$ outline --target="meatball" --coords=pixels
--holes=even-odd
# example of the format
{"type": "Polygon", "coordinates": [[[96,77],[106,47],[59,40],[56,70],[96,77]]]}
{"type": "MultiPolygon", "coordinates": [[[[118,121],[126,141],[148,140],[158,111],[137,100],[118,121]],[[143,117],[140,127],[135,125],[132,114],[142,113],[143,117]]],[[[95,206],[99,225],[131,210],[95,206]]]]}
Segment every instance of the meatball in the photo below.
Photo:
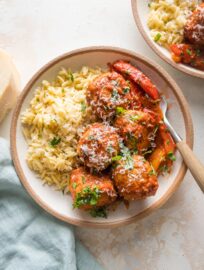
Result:
{"type": "Polygon", "coordinates": [[[155,131],[157,126],[156,116],[154,112],[150,111],[127,110],[121,110],[121,113],[116,117],[114,125],[119,131],[119,133],[124,140],[124,142],[127,146],[129,148],[134,150],[138,150],[139,153],[146,151],[154,140],[155,131]]]}
{"type": "Polygon", "coordinates": [[[72,171],[70,180],[69,187],[73,200],[73,206],[80,209],[89,210],[93,209],[97,207],[102,207],[110,204],[117,199],[117,195],[112,182],[108,176],[104,175],[99,175],[101,176],[91,174],[81,167],[72,171]]]}
{"type": "Polygon", "coordinates": [[[114,182],[119,194],[123,198],[128,201],[134,200],[143,199],[149,196],[155,195],[158,188],[158,184],[157,177],[154,170],[148,161],[145,160],[144,157],[137,155],[132,155],[134,156],[119,160],[113,170],[113,176],[114,182]]]}
{"type": "Polygon", "coordinates": [[[112,127],[105,123],[95,123],[88,127],[88,128],[84,133],[80,139],[78,145],[77,152],[79,156],[81,161],[88,167],[97,170],[95,171],[100,171],[106,169],[110,165],[112,161],[112,157],[116,156],[119,151],[119,136],[116,131],[114,127],[112,127]]]}
{"type": "Polygon", "coordinates": [[[191,15],[187,21],[187,22],[184,28],[184,38],[190,43],[195,45],[202,46],[204,45],[204,3],[201,4],[201,5],[197,7],[197,8],[191,15]]]}
{"type": "Polygon", "coordinates": [[[87,91],[87,101],[91,106],[93,111],[100,119],[105,120],[109,120],[115,115],[115,111],[117,107],[121,107],[126,108],[128,107],[131,101],[131,96],[129,83],[119,74],[116,72],[108,72],[98,77],[89,84],[87,91]]]}

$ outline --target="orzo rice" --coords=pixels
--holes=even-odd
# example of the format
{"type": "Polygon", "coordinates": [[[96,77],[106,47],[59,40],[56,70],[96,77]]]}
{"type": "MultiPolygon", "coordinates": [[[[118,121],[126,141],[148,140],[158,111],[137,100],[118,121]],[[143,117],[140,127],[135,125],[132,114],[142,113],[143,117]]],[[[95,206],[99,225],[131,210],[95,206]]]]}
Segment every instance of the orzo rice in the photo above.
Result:
{"type": "Polygon", "coordinates": [[[41,85],[37,88],[28,108],[23,113],[21,118],[23,129],[23,133],[26,139],[28,146],[28,150],[26,159],[29,167],[37,173],[44,183],[55,186],[60,190],[67,190],[68,183],[71,170],[78,165],[78,161],[76,152],[76,148],[79,135],[91,120],[91,108],[87,105],[85,92],[90,81],[104,72],[100,68],[92,69],[85,66],[78,72],[72,72],[63,68],[59,72],[56,78],[53,82],[43,81],[41,85]]]}
{"type": "Polygon", "coordinates": [[[192,12],[200,1],[198,0],[151,0],[148,5],[149,7],[149,11],[147,24],[151,32],[152,39],[159,44],[163,46],[168,48],[169,45],[174,44],[180,44],[183,40],[184,25],[185,25],[187,19],[192,12]]]}

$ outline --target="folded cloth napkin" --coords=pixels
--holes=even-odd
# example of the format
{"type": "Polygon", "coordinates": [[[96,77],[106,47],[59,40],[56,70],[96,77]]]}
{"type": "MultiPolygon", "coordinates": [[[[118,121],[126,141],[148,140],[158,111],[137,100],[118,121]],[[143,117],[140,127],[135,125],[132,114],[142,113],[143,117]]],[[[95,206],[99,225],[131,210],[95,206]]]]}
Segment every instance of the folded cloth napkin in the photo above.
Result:
{"type": "Polygon", "coordinates": [[[77,269],[82,270],[102,270],[101,266],[97,263],[91,254],[81,245],[79,241],[75,242],[74,231],[72,226],[58,220],[48,214],[39,207],[35,203],[28,195],[20,183],[11,161],[8,144],[5,140],[0,138],[0,270],[12,270],[16,269],[23,270],[47,270],[73,270],[77,269]]]}

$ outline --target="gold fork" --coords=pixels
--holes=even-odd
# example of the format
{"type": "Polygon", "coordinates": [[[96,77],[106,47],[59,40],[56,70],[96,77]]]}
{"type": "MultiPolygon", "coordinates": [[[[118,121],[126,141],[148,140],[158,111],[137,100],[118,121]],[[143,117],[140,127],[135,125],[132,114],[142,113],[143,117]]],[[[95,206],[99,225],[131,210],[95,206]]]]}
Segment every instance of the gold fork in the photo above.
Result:
{"type": "Polygon", "coordinates": [[[204,167],[202,163],[201,163],[187,144],[182,139],[174,129],[170,123],[169,122],[166,115],[167,109],[167,102],[164,96],[162,96],[160,106],[163,113],[163,118],[164,122],[172,136],[176,144],[177,148],[182,156],[185,163],[188,168],[202,191],[204,194],[204,167]]]}

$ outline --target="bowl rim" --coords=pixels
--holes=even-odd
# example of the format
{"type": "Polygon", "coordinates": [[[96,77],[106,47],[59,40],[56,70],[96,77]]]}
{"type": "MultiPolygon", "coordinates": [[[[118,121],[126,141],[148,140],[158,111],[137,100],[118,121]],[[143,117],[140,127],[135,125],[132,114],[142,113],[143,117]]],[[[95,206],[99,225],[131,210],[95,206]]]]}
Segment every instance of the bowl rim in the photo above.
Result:
{"type": "Polygon", "coordinates": [[[172,185],[162,197],[143,211],[133,216],[123,220],[113,221],[108,221],[104,223],[88,221],[68,217],[61,214],[54,210],[39,197],[31,187],[28,180],[26,178],[20,164],[16,144],[16,130],[18,117],[23,103],[32,86],[41,75],[50,68],[59,62],[70,57],[91,52],[108,52],[119,53],[127,57],[127,56],[134,59],[138,59],[157,72],[167,83],[171,85],[174,94],[179,104],[184,120],[186,139],[187,144],[192,148],[193,146],[193,125],[188,103],[187,102],[181,90],[176,83],[164,69],[154,62],[134,52],[121,48],[109,46],[91,46],[70,51],[59,56],[50,61],[39,69],[31,78],[26,85],[19,97],[13,113],[10,132],[11,152],[12,159],[18,176],[23,186],[36,203],[42,207],[47,212],[61,220],[74,225],[86,227],[103,228],[111,228],[131,223],[140,219],[148,215],[161,206],[166,202],[179,186],[185,175],[187,168],[183,161],[180,168],[180,169],[172,185]]]}
{"type": "Polygon", "coordinates": [[[187,68],[185,65],[176,63],[172,60],[169,58],[159,50],[155,43],[151,38],[146,32],[144,29],[141,21],[139,12],[138,7],[139,0],[131,0],[132,11],[134,19],[139,31],[143,37],[146,42],[153,51],[162,59],[176,69],[185,73],[188,75],[204,79],[204,71],[202,75],[201,72],[203,71],[193,68],[189,67],[187,68]],[[188,68],[189,68],[191,69],[189,70],[188,68]]]}

